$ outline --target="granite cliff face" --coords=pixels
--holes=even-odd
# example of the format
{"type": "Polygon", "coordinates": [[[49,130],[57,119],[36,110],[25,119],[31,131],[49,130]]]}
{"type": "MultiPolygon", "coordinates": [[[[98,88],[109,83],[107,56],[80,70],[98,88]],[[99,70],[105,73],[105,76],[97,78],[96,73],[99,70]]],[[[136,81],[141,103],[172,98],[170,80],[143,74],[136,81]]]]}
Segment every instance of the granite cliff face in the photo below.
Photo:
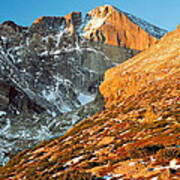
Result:
{"type": "Polygon", "coordinates": [[[104,6],[98,7],[94,9],[87,14],[87,17],[89,17],[89,20],[87,24],[84,29],[85,35],[85,37],[91,40],[96,41],[100,41],[106,44],[110,44],[116,46],[121,46],[128,47],[132,49],[143,50],[151,46],[151,45],[156,43],[158,39],[164,35],[166,31],[155,26],[145,21],[130,14],[117,9],[118,8],[116,8],[112,6],[106,5],[104,6]]]}
{"type": "Polygon", "coordinates": [[[82,179],[153,179],[169,180],[170,179],[179,179],[180,162],[179,115],[180,99],[179,95],[180,59],[180,29],[167,34],[159,43],[122,64],[109,70],[105,74],[105,81],[100,85],[100,90],[105,99],[106,105],[104,110],[88,118],[77,124],[72,128],[63,136],[49,141],[45,141],[35,148],[22,152],[15,157],[4,167],[0,168],[0,178],[3,179],[56,179],[66,180],[83,178],[82,179]]]}
{"type": "MultiPolygon", "coordinates": [[[[54,17],[44,16],[37,19],[28,27],[21,26],[11,21],[6,21],[0,25],[0,125],[0,164],[5,164],[15,153],[33,145],[42,140],[51,138],[62,135],[67,129],[77,122],[89,116],[103,108],[103,100],[99,94],[98,87],[103,78],[103,75],[106,70],[124,61],[138,53],[140,49],[144,49],[155,43],[165,32],[165,31],[147,23],[129,14],[122,12],[111,6],[103,6],[95,9],[88,13],[84,18],[80,12],[73,12],[63,17],[54,17]],[[118,38],[122,43],[117,44],[109,42],[109,37],[113,31],[119,34],[118,38]],[[131,34],[126,39],[120,38],[120,34],[131,34]],[[99,34],[97,29],[101,29],[102,26],[101,34],[103,38],[99,38],[99,34]],[[141,48],[135,48],[135,44],[142,44],[141,48]],[[107,26],[110,22],[113,27],[112,29],[107,26]],[[146,27],[145,32],[142,28],[142,23],[146,27]],[[138,37],[138,43],[133,37],[138,37]],[[92,31],[97,33],[91,35],[92,31]]],[[[113,35],[111,39],[115,42],[113,35]]]]}

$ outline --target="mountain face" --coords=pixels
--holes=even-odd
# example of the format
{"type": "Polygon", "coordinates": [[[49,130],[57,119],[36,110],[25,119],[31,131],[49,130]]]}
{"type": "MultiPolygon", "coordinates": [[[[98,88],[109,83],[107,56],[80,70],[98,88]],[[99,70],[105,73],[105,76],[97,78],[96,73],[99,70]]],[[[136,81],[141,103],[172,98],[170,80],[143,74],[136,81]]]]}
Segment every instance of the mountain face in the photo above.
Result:
{"type": "Polygon", "coordinates": [[[89,116],[103,108],[103,99],[98,91],[98,86],[103,79],[103,75],[106,70],[130,58],[142,50],[157,42],[160,37],[164,35],[165,31],[131,15],[123,12],[111,6],[103,6],[90,11],[84,18],[80,12],[74,12],[63,17],[52,17],[44,16],[37,19],[28,27],[20,26],[11,21],[6,21],[0,25],[0,126],[0,164],[4,164],[16,153],[37,143],[38,141],[51,138],[62,135],[65,131],[75,123],[89,116]]]}
{"type": "Polygon", "coordinates": [[[180,162],[179,117],[179,100],[180,54],[180,29],[167,34],[160,42],[131,59],[116,67],[112,68],[105,73],[105,79],[100,87],[100,91],[103,95],[106,103],[104,110],[82,121],[69,130],[64,136],[48,141],[42,142],[39,146],[23,152],[14,157],[6,166],[0,169],[0,175],[1,179],[54,179],[68,180],[73,179],[121,179],[179,179],[180,162]]]}
{"type": "Polygon", "coordinates": [[[85,37],[91,40],[96,41],[100,41],[104,43],[113,45],[118,46],[123,46],[139,50],[143,50],[149,47],[158,41],[156,40],[163,36],[166,32],[166,31],[155,26],[147,22],[128,13],[123,12],[112,6],[105,5],[105,6],[98,7],[94,9],[88,13],[89,21],[85,27],[84,29],[85,33],[85,37]]]}
{"type": "Polygon", "coordinates": [[[14,114],[21,113],[22,109],[22,106],[29,106],[29,101],[34,103],[37,107],[32,111],[38,111],[40,105],[41,110],[47,111],[52,114],[57,114],[69,111],[80,106],[88,102],[82,102],[82,98],[92,100],[94,95],[96,92],[98,84],[102,80],[102,76],[105,70],[111,67],[116,63],[122,62],[137,53],[138,51],[122,47],[118,48],[106,45],[94,43],[87,40],[77,31],[82,26],[81,21],[81,13],[73,13],[63,17],[43,17],[39,18],[29,27],[21,27],[10,21],[5,22],[0,26],[1,58],[1,72],[2,76],[1,81],[9,84],[13,96],[18,96],[17,100],[22,102],[16,102],[12,105],[13,109],[8,107],[9,111],[14,114]],[[26,96],[30,99],[23,105],[24,101],[22,96],[26,96]]]}
{"type": "MultiPolygon", "coordinates": [[[[30,99],[23,105],[24,102],[16,102],[13,106],[28,106],[31,101],[34,103],[33,107],[36,106],[34,111],[42,110],[47,111],[52,114],[57,114],[69,111],[86,103],[81,101],[83,96],[87,99],[92,100],[103,74],[105,70],[111,67],[116,63],[122,62],[132,56],[140,50],[144,49],[157,42],[158,38],[164,35],[165,31],[131,15],[123,12],[111,6],[106,5],[95,9],[91,11],[83,18],[80,12],[74,12],[63,17],[40,17],[29,27],[18,26],[13,21],[7,21],[0,25],[1,59],[1,67],[0,72],[2,75],[1,81],[8,83],[10,87],[10,91],[18,97],[19,101],[22,97],[21,93],[30,99]],[[116,48],[108,45],[121,46],[116,48]]],[[[14,114],[22,112],[21,107],[15,107],[13,110],[8,107],[14,114]]]]}

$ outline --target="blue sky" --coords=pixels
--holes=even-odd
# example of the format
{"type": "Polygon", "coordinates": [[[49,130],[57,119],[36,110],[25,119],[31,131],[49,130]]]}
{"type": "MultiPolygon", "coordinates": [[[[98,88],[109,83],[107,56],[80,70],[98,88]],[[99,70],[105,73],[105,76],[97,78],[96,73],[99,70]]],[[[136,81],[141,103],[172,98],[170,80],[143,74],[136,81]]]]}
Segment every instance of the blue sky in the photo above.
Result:
{"type": "Polygon", "coordinates": [[[80,11],[84,13],[96,7],[101,5],[108,4],[113,5],[122,10],[128,12],[141,18],[153,24],[157,25],[170,31],[176,28],[176,24],[180,24],[180,0],[26,0],[1,0],[0,9],[0,23],[6,20],[14,20],[17,24],[26,25],[30,25],[37,17],[45,15],[52,16],[62,16],[67,14],[73,11],[80,11]]]}

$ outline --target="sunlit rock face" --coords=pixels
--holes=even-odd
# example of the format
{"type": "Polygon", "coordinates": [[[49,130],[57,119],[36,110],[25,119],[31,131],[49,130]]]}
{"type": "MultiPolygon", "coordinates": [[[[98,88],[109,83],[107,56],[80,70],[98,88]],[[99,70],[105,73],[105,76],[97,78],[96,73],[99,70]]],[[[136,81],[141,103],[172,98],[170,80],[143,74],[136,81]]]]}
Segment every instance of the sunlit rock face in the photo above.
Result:
{"type": "Polygon", "coordinates": [[[180,162],[179,115],[179,93],[180,61],[179,57],[180,53],[180,29],[167,34],[157,45],[155,45],[143,52],[123,63],[106,71],[104,80],[100,87],[100,90],[104,97],[106,103],[103,110],[84,120],[77,124],[66,132],[64,136],[48,141],[43,141],[40,145],[20,153],[16,156],[4,167],[0,168],[0,177],[2,180],[11,179],[60,179],[65,180],[82,178],[91,180],[94,179],[132,179],[136,180],[141,179],[179,179],[180,162]]]}
{"type": "Polygon", "coordinates": [[[143,50],[147,48],[156,43],[159,38],[163,36],[166,32],[166,31],[155,26],[139,18],[128,13],[122,11],[112,6],[106,5],[104,6],[98,7],[92,10],[88,13],[89,20],[87,24],[84,29],[85,35],[85,37],[94,41],[100,41],[106,44],[110,44],[116,46],[123,46],[139,50],[143,50]]]}
{"type": "MultiPolygon", "coordinates": [[[[6,157],[10,157],[18,151],[31,146],[40,140],[56,136],[61,135],[76,122],[102,109],[103,100],[99,98],[98,86],[103,79],[103,75],[106,70],[121,63],[135,55],[142,49],[144,49],[155,43],[157,38],[161,37],[165,31],[139,20],[142,23],[131,22],[129,14],[121,12],[113,7],[109,6],[105,6],[93,10],[84,16],[79,12],[73,12],[63,17],[54,17],[44,16],[37,19],[28,27],[21,26],[11,21],[6,21],[0,25],[0,124],[0,131],[2,135],[0,138],[0,160],[3,164],[7,161],[6,157]],[[118,33],[122,34],[125,32],[130,34],[125,42],[123,37],[117,42],[111,34],[114,30],[115,35],[119,29],[118,33]],[[147,29],[154,29],[156,36],[147,31],[142,30],[139,24],[145,23],[147,29]],[[115,28],[109,31],[106,27],[111,22],[115,28]],[[124,16],[114,23],[113,18],[121,16],[124,16]],[[99,38],[98,32],[94,33],[97,29],[101,30],[100,34],[103,36],[99,38]],[[134,36],[143,38],[137,41],[133,39],[134,36]],[[135,47],[135,43],[140,44],[142,43],[141,47],[135,47]],[[114,17],[109,19],[109,13],[112,13],[114,17]],[[123,19],[129,23],[126,27],[123,19]],[[103,14],[107,7],[109,12],[103,14]],[[100,18],[97,22],[95,18],[100,18]],[[93,36],[90,34],[93,30],[93,36]],[[91,104],[86,106],[87,102],[91,104]],[[122,30],[119,26],[123,26],[122,30]],[[149,37],[149,41],[145,40],[149,37]],[[131,39],[132,43],[128,43],[131,39]],[[88,112],[88,108],[92,109],[88,112]],[[133,34],[135,30],[136,34],[133,34]]],[[[131,19],[136,20],[135,16],[131,16],[131,19]]]]}

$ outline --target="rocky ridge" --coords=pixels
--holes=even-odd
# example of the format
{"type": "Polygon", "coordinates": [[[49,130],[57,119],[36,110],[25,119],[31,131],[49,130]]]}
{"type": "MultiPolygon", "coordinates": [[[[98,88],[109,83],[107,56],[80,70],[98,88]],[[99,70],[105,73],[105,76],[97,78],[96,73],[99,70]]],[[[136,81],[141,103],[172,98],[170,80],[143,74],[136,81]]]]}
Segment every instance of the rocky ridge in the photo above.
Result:
{"type": "MultiPolygon", "coordinates": [[[[110,5],[105,5],[96,8],[87,13],[84,18],[80,12],[74,12],[63,17],[41,17],[37,19],[34,23],[35,26],[39,27],[43,28],[47,26],[47,22],[57,22],[63,26],[73,35],[74,35],[78,32],[85,38],[95,42],[99,42],[115,46],[121,46],[131,48],[129,49],[143,50],[149,47],[157,42],[167,31],[151,24],[135,16],[128,13],[122,11],[110,5]]],[[[60,27],[56,27],[57,29],[60,27]]]]}
{"type": "Polygon", "coordinates": [[[45,141],[36,147],[25,151],[19,154],[15,157],[4,167],[0,168],[0,178],[2,179],[57,179],[66,180],[82,178],[83,179],[158,179],[166,180],[173,179],[179,179],[180,162],[179,115],[180,100],[179,95],[180,59],[180,31],[178,28],[176,31],[169,33],[157,44],[122,64],[109,70],[105,74],[105,81],[100,85],[100,90],[105,99],[106,105],[104,110],[88,118],[77,124],[61,137],[49,141],[45,141]]]}

